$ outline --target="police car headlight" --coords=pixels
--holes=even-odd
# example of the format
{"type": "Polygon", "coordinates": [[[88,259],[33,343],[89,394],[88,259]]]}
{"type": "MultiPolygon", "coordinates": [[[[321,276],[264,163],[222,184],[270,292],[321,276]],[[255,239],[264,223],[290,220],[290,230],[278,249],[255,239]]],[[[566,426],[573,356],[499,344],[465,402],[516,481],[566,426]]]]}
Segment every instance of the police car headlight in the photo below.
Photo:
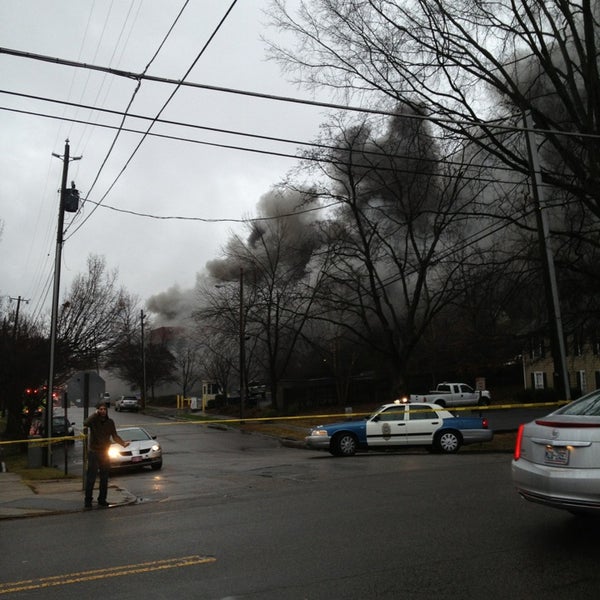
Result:
{"type": "Polygon", "coordinates": [[[326,430],[322,429],[313,429],[311,432],[311,436],[327,436],[328,434],[326,430]]]}

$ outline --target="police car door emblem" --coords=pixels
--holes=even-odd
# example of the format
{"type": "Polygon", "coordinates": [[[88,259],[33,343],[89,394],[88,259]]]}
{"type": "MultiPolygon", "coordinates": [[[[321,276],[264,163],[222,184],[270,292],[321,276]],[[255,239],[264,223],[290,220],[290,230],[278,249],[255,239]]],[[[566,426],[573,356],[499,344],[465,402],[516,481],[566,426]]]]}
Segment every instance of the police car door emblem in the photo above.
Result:
{"type": "Polygon", "coordinates": [[[391,428],[388,422],[382,424],[382,434],[383,438],[387,441],[391,438],[391,428]]]}

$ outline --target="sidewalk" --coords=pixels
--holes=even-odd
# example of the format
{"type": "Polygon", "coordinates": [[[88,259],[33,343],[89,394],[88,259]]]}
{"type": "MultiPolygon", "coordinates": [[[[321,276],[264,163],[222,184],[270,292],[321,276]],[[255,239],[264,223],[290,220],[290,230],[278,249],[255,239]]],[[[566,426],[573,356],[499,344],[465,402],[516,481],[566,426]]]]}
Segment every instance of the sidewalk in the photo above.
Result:
{"type": "MultiPolygon", "coordinates": [[[[70,479],[35,481],[26,484],[18,474],[7,472],[0,472],[0,519],[8,519],[84,511],[84,495],[80,478],[70,479]]],[[[126,490],[121,489],[109,483],[108,498],[111,507],[135,503],[137,499],[126,490]]]]}
{"type": "MultiPolygon", "coordinates": [[[[31,481],[26,484],[17,473],[0,472],[0,520],[84,511],[84,497],[81,478],[31,481]]],[[[109,479],[108,500],[111,506],[121,506],[135,503],[138,499],[128,491],[111,484],[109,479]]],[[[278,427],[276,433],[270,432],[271,436],[279,437],[282,445],[291,447],[304,448],[304,442],[284,437],[285,430],[306,433],[306,428],[289,425],[278,427]]],[[[177,411],[171,408],[159,408],[146,412],[157,417],[178,420],[177,411]]],[[[257,424],[249,429],[259,432],[270,427],[257,424]]],[[[209,421],[208,426],[227,428],[227,424],[217,423],[213,424],[209,421]]],[[[228,421],[231,417],[212,415],[213,419],[228,421]]],[[[98,507],[94,501],[94,511],[98,507]]]]}

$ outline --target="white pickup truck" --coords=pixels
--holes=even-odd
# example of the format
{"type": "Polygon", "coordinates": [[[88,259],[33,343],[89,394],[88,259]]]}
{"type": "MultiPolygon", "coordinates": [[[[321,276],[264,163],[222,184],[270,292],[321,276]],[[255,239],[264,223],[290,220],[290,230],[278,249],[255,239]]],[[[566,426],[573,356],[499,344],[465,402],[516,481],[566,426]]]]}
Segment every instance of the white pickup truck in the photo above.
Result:
{"type": "Polygon", "coordinates": [[[416,395],[410,395],[409,402],[414,403],[421,402],[434,403],[442,407],[457,406],[480,405],[488,406],[491,401],[491,395],[489,391],[485,390],[477,391],[467,384],[461,383],[448,383],[444,382],[439,384],[435,390],[431,390],[428,394],[416,395]]]}

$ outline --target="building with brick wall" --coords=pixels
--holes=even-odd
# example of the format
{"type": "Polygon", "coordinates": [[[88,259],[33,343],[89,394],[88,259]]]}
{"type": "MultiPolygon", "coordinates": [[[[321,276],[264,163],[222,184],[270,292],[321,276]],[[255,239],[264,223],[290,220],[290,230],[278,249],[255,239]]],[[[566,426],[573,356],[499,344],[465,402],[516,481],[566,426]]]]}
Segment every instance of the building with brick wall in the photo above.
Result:
{"type": "MultiPolygon", "coordinates": [[[[597,339],[581,342],[573,337],[567,337],[565,341],[566,351],[566,366],[571,390],[578,396],[600,388],[600,335],[597,339]]],[[[541,390],[557,388],[554,375],[554,365],[548,340],[541,337],[532,337],[529,341],[529,348],[522,354],[524,382],[525,389],[541,390]]]]}

